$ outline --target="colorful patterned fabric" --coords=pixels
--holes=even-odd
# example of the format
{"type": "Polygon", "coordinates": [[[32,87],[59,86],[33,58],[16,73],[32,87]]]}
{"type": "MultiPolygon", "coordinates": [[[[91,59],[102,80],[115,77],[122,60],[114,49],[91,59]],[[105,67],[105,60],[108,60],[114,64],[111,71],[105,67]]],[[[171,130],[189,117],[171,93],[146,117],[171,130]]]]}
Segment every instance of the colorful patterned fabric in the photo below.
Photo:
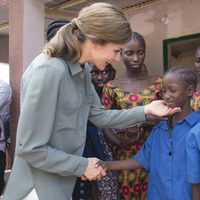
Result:
{"type": "Polygon", "coordinates": [[[193,95],[193,98],[191,100],[191,105],[193,109],[194,111],[195,109],[195,111],[200,109],[200,91],[196,91],[193,95]]]}
{"type": "MultiPolygon", "coordinates": [[[[115,171],[108,171],[105,177],[101,178],[101,179],[96,181],[98,186],[99,192],[98,200],[117,200],[118,198],[118,187],[117,176],[117,172],[115,171]]],[[[102,130],[98,128],[98,133],[100,138],[100,142],[104,150],[105,159],[104,160],[108,161],[113,160],[113,155],[112,151],[109,146],[106,140],[105,139],[104,134],[102,130]]]]}
{"type": "MultiPolygon", "coordinates": [[[[89,181],[85,180],[84,181],[79,178],[77,179],[75,187],[73,193],[73,200],[90,200],[94,199],[94,195],[99,200],[117,200],[118,198],[118,191],[117,172],[115,171],[108,171],[105,177],[104,177],[99,180],[93,181],[93,184],[89,181]],[[93,186],[96,185],[96,187],[93,186]]],[[[113,157],[112,152],[107,143],[104,136],[102,129],[96,127],[90,123],[88,123],[87,131],[86,144],[84,150],[83,157],[96,157],[102,160],[113,160],[113,157]]]]}
{"type": "MultiPolygon", "coordinates": [[[[102,101],[107,109],[130,109],[130,108],[147,104],[158,98],[161,87],[161,83],[162,79],[156,76],[152,84],[148,87],[141,91],[137,94],[126,91],[114,86],[111,82],[107,83],[104,89],[102,101]]],[[[147,185],[148,179],[147,172],[143,169],[139,169],[135,170],[129,170],[119,171],[118,177],[119,189],[119,200],[142,200],[146,199],[147,185]]],[[[151,129],[150,127],[145,129],[145,133],[138,143],[125,148],[121,148],[114,146],[113,150],[115,154],[115,160],[123,160],[128,159],[135,155],[141,147],[150,133],[151,129]]],[[[117,134],[122,141],[125,137],[127,140],[130,136],[127,134],[126,129],[120,129],[117,134]]]]}

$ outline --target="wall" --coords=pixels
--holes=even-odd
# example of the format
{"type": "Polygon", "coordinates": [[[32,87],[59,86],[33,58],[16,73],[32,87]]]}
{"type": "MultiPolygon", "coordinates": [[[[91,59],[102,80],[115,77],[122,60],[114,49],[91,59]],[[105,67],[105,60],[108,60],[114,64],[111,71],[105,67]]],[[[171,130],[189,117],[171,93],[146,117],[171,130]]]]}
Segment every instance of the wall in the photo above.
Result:
{"type": "Polygon", "coordinates": [[[185,53],[184,53],[181,54],[177,57],[172,56],[171,59],[171,63],[170,61],[169,66],[183,65],[184,66],[193,67],[194,65],[195,56],[195,52],[193,51],[189,51],[185,53]]]}
{"type": "Polygon", "coordinates": [[[1,43],[0,48],[0,62],[6,63],[10,62],[8,61],[9,59],[8,60],[9,54],[9,40],[8,35],[0,35],[0,45],[1,43]]]}
{"type": "MultiPolygon", "coordinates": [[[[199,0],[168,0],[146,7],[142,8],[132,12],[126,14],[129,20],[134,31],[141,33],[145,38],[147,45],[145,64],[146,64],[150,74],[159,75],[163,75],[163,64],[162,45],[162,41],[165,39],[183,36],[200,32],[199,14],[200,2],[199,0]],[[169,19],[169,23],[165,24],[161,21],[161,17],[168,14],[169,19]]],[[[115,65],[118,71],[117,76],[121,75],[124,71],[124,67],[120,67],[115,65]]]]}

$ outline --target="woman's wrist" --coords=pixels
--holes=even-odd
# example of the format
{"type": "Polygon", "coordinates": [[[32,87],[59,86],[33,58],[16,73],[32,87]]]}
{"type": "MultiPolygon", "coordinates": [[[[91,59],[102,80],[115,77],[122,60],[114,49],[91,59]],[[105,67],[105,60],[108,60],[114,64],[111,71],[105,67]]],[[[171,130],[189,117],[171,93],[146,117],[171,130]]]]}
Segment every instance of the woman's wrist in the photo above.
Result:
{"type": "Polygon", "coordinates": [[[145,115],[151,114],[150,106],[149,105],[145,105],[144,107],[144,111],[145,115]]]}

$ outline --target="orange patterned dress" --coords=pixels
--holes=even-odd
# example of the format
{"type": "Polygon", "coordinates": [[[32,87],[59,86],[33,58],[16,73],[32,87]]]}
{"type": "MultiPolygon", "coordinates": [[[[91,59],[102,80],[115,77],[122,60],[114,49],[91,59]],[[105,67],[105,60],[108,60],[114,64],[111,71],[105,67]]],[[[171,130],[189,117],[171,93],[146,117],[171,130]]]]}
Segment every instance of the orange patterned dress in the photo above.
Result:
{"type": "MultiPolygon", "coordinates": [[[[104,88],[103,97],[102,101],[107,109],[129,109],[133,107],[140,106],[148,104],[154,100],[158,99],[158,95],[161,90],[161,83],[162,79],[159,77],[155,77],[151,85],[138,93],[133,93],[126,91],[114,86],[110,81],[104,88]]],[[[119,189],[119,200],[142,200],[146,199],[148,176],[147,172],[143,169],[138,169],[136,170],[129,170],[119,171],[118,177],[119,189]]],[[[128,159],[135,155],[141,147],[145,141],[151,131],[151,127],[145,128],[145,133],[143,137],[139,141],[137,144],[132,145],[125,148],[120,148],[115,145],[113,149],[115,156],[115,160],[123,160],[128,159]]],[[[121,140],[126,139],[130,137],[125,129],[121,129],[117,131],[117,135],[121,140]]]]}
{"type": "Polygon", "coordinates": [[[191,101],[191,107],[194,109],[192,110],[196,110],[195,111],[200,109],[200,91],[199,90],[197,91],[193,94],[193,97],[191,101]]]}

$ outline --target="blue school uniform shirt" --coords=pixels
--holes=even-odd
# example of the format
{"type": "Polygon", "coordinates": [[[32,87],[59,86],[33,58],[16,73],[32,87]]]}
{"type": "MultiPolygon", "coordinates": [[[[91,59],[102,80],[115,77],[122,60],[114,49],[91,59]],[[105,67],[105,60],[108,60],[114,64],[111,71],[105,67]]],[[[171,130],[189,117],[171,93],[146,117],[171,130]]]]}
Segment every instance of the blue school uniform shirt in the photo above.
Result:
{"type": "Polygon", "coordinates": [[[186,159],[186,138],[190,131],[192,127],[200,121],[200,110],[192,113],[183,119],[175,124],[172,131],[172,139],[170,143],[170,133],[166,121],[161,121],[158,125],[154,127],[150,135],[147,139],[143,146],[140,150],[134,157],[149,173],[148,186],[148,190],[147,194],[148,200],[191,200],[191,184],[187,183],[186,170],[187,166],[186,159]]]}
{"type": "Polygon", "coordinates": [[[188,182],[193,183],[191,184],[200,183],[200,123],[199,123],[193,127],[190,132],[187,138],[187,144],[186,148],[187,154],[187,176],[188,182]]]}

